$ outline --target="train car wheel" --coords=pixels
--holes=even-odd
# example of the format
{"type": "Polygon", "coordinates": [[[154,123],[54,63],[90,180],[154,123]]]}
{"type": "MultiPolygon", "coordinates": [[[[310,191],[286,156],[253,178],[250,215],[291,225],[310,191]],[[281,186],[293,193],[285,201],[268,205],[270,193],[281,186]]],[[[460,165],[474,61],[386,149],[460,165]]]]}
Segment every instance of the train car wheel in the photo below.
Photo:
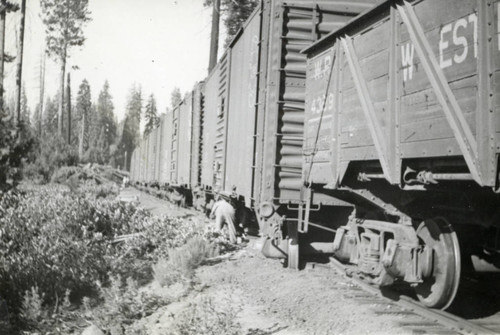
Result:
{"type": "Polygon", "coordinates": [[[432,220],[428,220],[421,223],[417,230],[417,234],[423,243],[427,246],[433,249],[433,254],[432,275],[415,287],[416,294],[420,301],[428,307],[444,309],[450,306],[457,292],[460,279],[461,266],[460,251],[457,236],[448,222],[440,217],[432,220]]]}
{"type": "Polygon", "coordinates": [[[288,268],[298,270],[299,268],[299,246],[298,229],[297,222],[288,222],[288,234],[289,238],[288,241],[288,255],[287,260],[288,268]]]}

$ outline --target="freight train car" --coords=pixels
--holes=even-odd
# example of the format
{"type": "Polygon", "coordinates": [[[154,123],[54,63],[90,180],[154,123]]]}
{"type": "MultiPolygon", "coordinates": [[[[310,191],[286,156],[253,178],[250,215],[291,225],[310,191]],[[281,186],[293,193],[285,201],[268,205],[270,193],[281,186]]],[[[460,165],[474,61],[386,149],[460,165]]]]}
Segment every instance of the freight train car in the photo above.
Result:
{"type": "Polygon", "coordinates": [[[169,187],[182,195],[189,205],[192,203],[192,190],[200,184],[200,164],[201,118],[203,102],[202,90],[204,86],[203,82],[196,84],[191,92],[186,94],[182,101],[168,114],[166,127],[171,129],[168,137],[164,138],[165,146],[169,146],[170,173],[165,184],[169,187]]]}
{"type": "Polygon", "coordinates": [[[296,206],[300,203],[301,161],[304,109],[306,57],[299,51],[333,30],[341,27],[358,14],[372,7],[376,1],[352,1],[348,3],[339,1],[293,1],[263,1],[235,37],[219,62],[206,81],[203,123],[203,159],[201,180],[203,189],[220,191],[224,196],[232,198],[235,205],[245,213],[243,220],[253,220],[260,204],[265,207],[274,206],[286,209],[291,203],[296,206]]]}
{"type": "Polygon", "coordinates": [[[499,228],[500,208],[498,159],[500,151],[500,32],[500,5],[498,0],[442,0],[386,1],[374,7],[375,1],[274,1],[263,1],[234,39],[203,85],[190,95],[192,100],[163,117],[154,143],[160,143],[159,149],[151,148],[150,137],[144,139],[133,154],[133,179],[143,182],[152,178],[176,186],[202,189],[200,200],[210,201],[215,189],[234,199],[239,208],[256,216],[264,239],[262,251],[269,257],[286,257],[289,267],[299,268],[299,255],[320,252],[332,254],[354,268],[353,272],[381,286],[401,282],[413,286],[419,299],[428,306],[446,308],[456,295],[461,273],[467,270],[498,271],[500,248],[499,228]],[[161,171],[148,172],[150,163],[161,171]],[[374,8],[354,19],[361,11],[374,8]]]}
{"type": "Polygon", "coordinates": [[[447,308],[455,297],[462,272],[470,270],[483,271],[498,271],[500,244],[499,154],[500,150],[500,2],[488,0],[424,0],[420,1],[387,1],[304,50],[308,57],[306,91],[305,128],[298,214],[295,219],[269,209],[267,221],[271,226],[273,245],[282,247],[291,260],[297,260],[299,251],[318,251],[333,253],[341,261],[355,266],[355,273],[381,286],[403,281],[413,286],[419,299],[429,307],[447,308]]]}

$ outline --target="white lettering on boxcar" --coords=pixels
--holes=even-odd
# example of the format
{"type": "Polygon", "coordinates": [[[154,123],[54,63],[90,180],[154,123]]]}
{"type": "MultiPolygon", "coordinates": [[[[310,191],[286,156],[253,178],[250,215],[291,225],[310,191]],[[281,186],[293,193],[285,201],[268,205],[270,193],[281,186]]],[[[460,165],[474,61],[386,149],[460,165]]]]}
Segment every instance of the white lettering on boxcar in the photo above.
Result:
{"type": "Polygon", "coordinates": [[[325,95],[323,94],[312,99],[310,108],[311,110],[311,114],[320,114],[325,111],[331,111],[333,110],[334,100],[334,95],[333,93],[329,93],[327,101],[325,103],[325,95]]]}
{"type": "Polygon", "coordinates": [[[449,42],[444,38],[445,34],[452,31],[452,24],[448,24],[442,27],[440,34],[439,49],[439,53],[440,67],[443,69],[452,65],[452,60],[450,59],[444,59],[444,50],[448,48],[449,44],[449,42]]]}
{"type": "Polygon", "coordinates": [[[328,55],[323,58],[319,60],[314,63],[314,77],[313,75],[314,80],[318,80],[322,79],[326,77],[330,71],[331,59],[331,57],[332,56],[328,55]]]}
{"type": "Polygon", "coordinates": [[[468,51],[468,46],[467,39],[463,36],[459,36],[458,33],[459,28],[461,27],[466,30],[467,25],[467,21],[464,19],[459,19],[456,23],[453,29],[453,43],[456,45],[460,45],[464,48],[461,54],[455,54],[453,58],[456,64],[457,63],[461,63],[466,59],[468,51]]]}
{"type": "Polygon", "coordinates": [[[474,57],[477,58],[477,46],[478,40],[477,29],[478,21],[477,14],[474,13],[468,16],[468,20],[461,18],[452,23],[450,23],[442,27],[440,34],[439,49],[439,62],[442,69],[452,66],[454,64],[459,64],[465,61],[468,55],[469,42],[464,34],[465,34],[470,24],[472,24],[472,33],[474,53],[474,57]],[[450,42],[454,45],[459,47],[454,55],[447,56],[446,51],[450,46],[450,42]]]}
{"type": "Polygon", "coordinates": [[[407,81],[407,79],[412,79],[413,71],[413,65],[414,49],[414,45],[410,43],[406,43],[408,44],[401,46],[402,60],[403,71],[404,77],[404,81],[407,81]]]}

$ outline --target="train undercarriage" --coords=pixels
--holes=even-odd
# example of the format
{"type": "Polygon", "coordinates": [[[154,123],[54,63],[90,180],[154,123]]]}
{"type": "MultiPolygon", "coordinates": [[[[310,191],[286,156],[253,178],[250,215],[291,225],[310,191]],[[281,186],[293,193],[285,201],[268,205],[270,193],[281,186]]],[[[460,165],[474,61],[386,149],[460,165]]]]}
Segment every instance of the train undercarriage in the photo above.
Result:
{"type": "Polygon", "coordinates": [[[326,192],[339,200],[339,206],[327,206],[306,202],[297,206],[264,204],[259,211],[266,238],[262,251],[266,256],[286,259],[289,268],[300,268],[299,258],[306,254],[323,254],[330,255],[355,269],[351,274],[380,287],[404,283],[411,287],[420,301],[428,307],[444,309],[450,306],[456,296],[462,274],[472,272],[500,272],[500,230],[497,220],[500,216],[499,196],[490,190],[482,189],[466,181],[426,185],[426,192],[411,190],[389,185],[382,180],[376,180],[370,183],[358,177],[349,183],[350,187],[342,187],[329,191],[311,184],[312,200],[315,192],[326,192]]]}

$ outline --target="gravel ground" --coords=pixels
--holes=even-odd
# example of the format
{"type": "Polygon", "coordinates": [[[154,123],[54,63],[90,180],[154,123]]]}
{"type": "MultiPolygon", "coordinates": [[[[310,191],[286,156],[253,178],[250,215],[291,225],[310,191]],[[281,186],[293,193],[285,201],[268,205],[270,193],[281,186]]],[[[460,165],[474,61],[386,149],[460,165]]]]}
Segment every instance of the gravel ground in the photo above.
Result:
{"type": "MultiPolygon", "coordinates": [[[[147,329],[147,334],[167,334],[173,332],[173,326],[180,316],[199,301],[210,299],[217,308],[230,311],[241,328],[243,334],[282,334],[410,334],[410,330],[401,328],[397,322],[402,320],[403,316],[378,315],[373,312],[373,304],[361,303],[345,297],[345,293],[349,291],[349,285],[344,278],[333,270],[325,267],[315,267],[300,271],[294,271],[284,268],[279,260],[265,259],[259,251],[260,241],[256,238],[217,264],[203,266],[197,270],[195,289],[179,286],[161,289],[153,284],[144,289],[163,293],[171,297],[174,302],[161,308],[152,315],[139,321],[137,325],[147,329]]],[[[181,217],[195,215],[204,216],[192,210],[179,208],[167,202],[128,187],[119,195],[124,199],[136,197],[142,207],[149,209],[156,214],[167,214],[181,217]]]]}

